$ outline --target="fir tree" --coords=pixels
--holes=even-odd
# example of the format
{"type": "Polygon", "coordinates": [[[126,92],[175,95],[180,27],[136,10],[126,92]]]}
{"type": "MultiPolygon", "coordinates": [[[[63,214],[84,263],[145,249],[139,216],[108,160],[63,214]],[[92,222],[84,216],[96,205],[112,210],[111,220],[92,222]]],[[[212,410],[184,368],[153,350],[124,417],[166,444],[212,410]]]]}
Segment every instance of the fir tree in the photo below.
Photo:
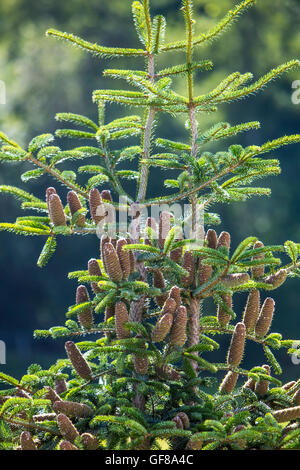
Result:
{"type": "Polygon", "coordinates": [[[58,113],[56,119],[79,127],[58,129],[56,135],[42,134],[33,139],[26,149],[0,132],[2,162],[31,163],[33,168],[21,176],[23,182],[50,174],[57,185],[46,190],[44,201],[20,188],[3,185],[0,192],[12,194],[20,200],[22,209],[40,213],[20,217],[13,223],[1,223],[0,228],[22,235],[39,236],[46,239],[37,263],[42,268],[55,253],[56,244],[61,236],[102,234],[100,245],[96,242],[95,255],[82,270],[69,273],[69,279],[77,279],[76,303],[67,310],[65,325],[35,332],[35,337],[65,338],[66,357],[60,359],[47,370],[34,363],[21,380],[0,373],[0,380],[8,386],[0,392],[0,445],[2,449],[50,450],[141,450],[161,448],[199,450],[228,449],[300,449],[299,379],[284,385],[276,376],[283,372],[275,356],[278,349],[285,348],[289,354],[296,354],[300,341],[283,339],[281,334],[270,331],[276,303],[270,296],[260,305],[261,297],[280,286],[290,277],[300,277],[299,244],[288,240],[282,245],[266,246],[252,234],[232,250],[230,233],[208,229],[202,236],[200,244],[183,236],[183,220],[177,220],[172,211],[163,209],[158,220],[143,220],[139,209],[189,201],[191,226],[196,228],[198,210],[204,211],[204,228],[219,223],[219,215],[207,211],[213,203],[243,201],[250,197],[269,195],[270,189],[251,185],[259,178],[280,173],[279,160],[263,155],[283,146],[300,141],[300,135],[284,136],[259,146],[232,145],[214,153],[214,143],[260,126],[259,122],[231,124],[221,122],[208,129],[201,129],[201,113],[213,113],[219,104],[237,100],[259,91],[272,80],[300,65],[298,59],[282,64],[254,82],[251,73],[234,72],[208,93],[198,96],[194,94],[195,74],[213,69],[211,60],[195,60],[195,53],[202,44],[218,38],[256,0],[244,0],[227,14],[212,30],[201,34],[195,29],[192,0],[183,0],[181,8],[185,23],[185,37],[171,44],[165,41],[166,20],[162,15],[151,17],[148,0],[132,3],[133,20],[142,46],[136,49],[103,47],[67,33],[49,29],[46,35],[65,40],[103,59],[126,57],[144,58],[146,69],[106,69],[103,75],[126,81],[132,89],[94,91],[93,100],[98,110],[98,123],[78,114],[58,113]],[[186,115],[189,136],[185,143],[153,136],[161,112],[173,116],[186,115]],[[147,192],[152,167],[177,170],[177,178],[164,180],[165,186],[173,190],[172,195],[149,198],[147,192]],[[249,340],[261,346],[266,364],[247,370],[241,366],[249,340]],[[224,363],[210,362],[209,352],[219,348],[216,335],[227,335],[232,339],[224,363]],[[185,63],[156,70],[156,57],[179,50],[185,52],[185,63]],[[110,102],[136,108],[138,112],[107,122],[105,111],[110,102]],[[64,150],[56,145],[55,138],[85,139],[91,144],[64,150]],[[116,234],[112,230],[114,209],[121,215],[128,212],[132,227],[124,232],[119,216],[116,234]],[[234,309],[234,294],[247,291],[248,298],[243,313],[234,309]],[[186,95],[181,95],[172,86],[172,80],[181,74],[186,77],[186,95]],[[61,163],[91,158],[93,163],[61,171],[61,163]],[[122,185],[125,178],[136,182],[136,194],[127,194],[122,185]],[[136,161],[136,170],[119,169],[124,160],[136,161]],[[206,313],[207,298],[215,301],[215,316],[206,313]],[[83,173],[91,175],[84,186],[77,184],[77,175],[83,173]],[[59,193],[61,183],[69,190],[66,200],[59,193]],[[127,146],[123,139],[137,137],[136,145],[127,146]],[[219,382],[215,377],[220,370],[223,375],[219,382]],[[98,335],[96,340],[88,340],[90,334],[98,335]],[[209,387],[215,387],[216,393],[209,393],[209,387]]]}

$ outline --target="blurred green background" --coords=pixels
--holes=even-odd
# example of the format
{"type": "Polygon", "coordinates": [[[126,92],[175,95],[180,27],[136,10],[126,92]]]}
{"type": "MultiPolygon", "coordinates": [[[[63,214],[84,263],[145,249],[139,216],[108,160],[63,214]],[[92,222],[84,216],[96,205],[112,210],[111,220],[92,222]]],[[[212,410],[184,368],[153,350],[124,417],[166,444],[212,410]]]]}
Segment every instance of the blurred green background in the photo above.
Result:
{"type": "MultiPolygon", "coordinates": [[[[23,145],[37,134],[54,131],[57,127],[54,117],[56,112],[68,112],[81,113],[96,120],[96,109],[91,100],[91,94],[94,88],[115,88],[121,85],[102,78],[102,71],[108,66],[129,66],[128,59],[110,62],[100,60],[67,44],[45,37],[44,32],[50,27],[74,33],[87,39],[105,45],[135,47],[137,39],[131,18],[131,0],[69,0],[65,2],[54,0],[0,0],[0,79],[5,82],[7,91],[7,105],[0,105],[0,129],[23,145]]],[[[7,344],[7,364],[0,366],[3,371],[19,377],[32,361],[47,366],[59,356],[64,356],[63,341],[33,340],[32,329],[46,329],[54,325],[63,324],[65,311],[74,301],[76,283],[67,279],[67,272],[85,267],[87,260],[98,255],[98,241],[96,237],[86,238],[60,238],[56,255],[42,271],[35,265],[43,243],[39,238],[23,238],[2,232],[0,236],[0,296],[1,302],[0,325],[0,338],[7,344]]],[[[197,75],[196,90],[208,90],[232,71],[252,72],[256,78],[281,63],[300,56],[300,0],[258,0],[257,5],[241,17],[216,43],[198,49],[197,58],[212,58],[215,65],[214,72],[197,75]]],[[[300,242],[299,199],[300,147],[295,145],[276,153],[282,164],[282,175],[261,183],[272,188],[272,198],[252,199],[248,202],[210,208],[222,216],[222,224],[217,230],[231,231],[234,246],[245,236],[256,235],[266,243],[281,243],[289,239],[300,242]]],[[[271,83],[263,92],[233,104],[221,106],[217,114],[210,115],[200,123],[201,129],[220,120],[236,123],[258,120],[262,123],[262,129],[237,138],[235,142],[244,145],[257,144],[286,134],[299,133],[300,106],[292,103],[292,81],[300,79],[300,70],[271,83]]],[[[300,338],[299,302],[300,298],[299,280],[291,280],[273,295],[278,305],[272,330],[282,332],[285,337],[300,338]]],[[[231,0],[194,0],[197,32],[205,31],[238,2],[231,0]]],[[[184,30],[179,0],[152,0],[153,14],[161,13],[167,16],[168,27],[167,40],[177,40],[184,30]]],[[[0,184],[18,185],[39,195],[43,195],[46,187],[55,183],[48,177],[26,186],[18,178],[27,167],[1,165],[0,169],[0,184]]],[[[187,136],[182,120],[176,121],[161,115],[158,135],[179,140],[187,136]]],[[[0,221],[14,221],[21,211],[12,197],[0,195],[0,221]]],[[[279,357],[284,369],[284,379],[299,376],[300,365],[293,365],[289,357],[280,352],[279,357]]],[[[245,367],[265,363],[260,350],[249,347],[245,367]]],[[[160,176],[152,173],[150,190],[153,196],[163,192],[160,176]]],[[[180,61],[180,53],[163,56],[163,66],[180,61]]],[[[235,304],[237,313],[241,315],[246,296],[240,294],[235,304]]],[[[109,111],[109,118],[119,115],[119,107],[113,106],[109,111]]],[[[63,199],[67,192],[55,184],[63,199]]],[[[177,84],[181,92],[185,85],[184,81],[177,84]]]]}

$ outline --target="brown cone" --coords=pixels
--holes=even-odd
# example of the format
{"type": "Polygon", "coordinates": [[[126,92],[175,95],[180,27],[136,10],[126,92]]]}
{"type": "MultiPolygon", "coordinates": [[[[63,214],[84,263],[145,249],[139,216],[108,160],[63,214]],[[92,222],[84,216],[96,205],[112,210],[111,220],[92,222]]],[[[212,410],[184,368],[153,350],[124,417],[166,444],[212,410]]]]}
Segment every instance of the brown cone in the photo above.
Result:
{"type": "MultiPolygon", "coordinates": [[[[153,286],[160,289],[165,289],[166,286],[164,278],[160,270],[158,269],[153,272],[153,286]]],[[[156,302],[161,308],[164,304],[164,303],[168,297],[168,293],[164,293],[160,295],[155,297],[156,302]]]]}
{"type": "Polygon", "coordinates": [[[182,421],[178,415],[176,416],[171,420],[174,421],[176,424],[176,428],[179,429],[184,429],[184,427],[182,421]]]}
{"type": "Polygon", "coordinates": [[[181,304],[181,299],[180,288],[177,286],[173,286],[170,291],[169,296],[169,297],[174,299],[176,302],[176,308],[178,308],[181,304]]]}
{"type": "Polygon", "coordinates": [[[63,377],[62,379],[57,379],[55,382],[55,390],[58,395],[62,394],[63,393],[67,390],[67,386],[66,381],[63,377]]]}
{"type": "MultiPolygon", "coordinates": [[[[101,276],[102,274],[99,264],[97,260],[92,258],[88,262],[88,272],[90,276],[101,276]]],[[[91,287],[94,293],[97,294],[101,292],[100,288],[98,286],[97,282],[91,282],[91,287]]]]}
{"type": "Polygon", "coordinates": [[[109,203],[113,202],[111,194],[111,191],[109,190],[102,190],[101,195],[102,200],[108,203],[109,203]]]}
{"type": "Polygon", "coordinates": [[[128,338],[131,336],[130,332],[127,328],[126,330],[125,324],[129,321],[129,318],[127,308],[124,302],[118,302],[115,306],[115,320],[116,334],[118,339],[123,339],[128,338]]]}
{"type": "Polygon", "coordinates": [[[187,288],[192,286],[194,282],[195,272],[195,262],[193,253],[190,251],[186,251],[184,254],[182,264],[183,269],[184,269],[188,272],[188,276],[182,276],[181,281],[182,285],[187,288]]]}
{"type": "Polygon", "coordinates": [[[162,309],[161,315],[163,315],[167,313],[174,314],[176,310],[177,304],[176,305],[176,300],[170,297],[168,297],[165,302],[162,309]]]}
{"type": "Polygon", "coordinates": [[[198,264],[198,276],[200,285],[204,284],[208,282],[212,275],[213,270],[212,266],[203,264],[202,265],[201,258],[200,257],[198,264]]]}
{"type": "Polygon", "coordinates": [[[238,373],[231,371],[229,371],[224,378],[221,384],[219,389],[220,393],[224,393],[229,394],[233,391],[237,382],[238,377],[238,373]]]}
{"type": "Polygon", "coordinates": [[[177,416],[179,416],[183,424],[184,429],[189,429],[190,427],[190,421],[186,413],[182,412],[179,412],[177,416]]]}
{"type": "Polygon", "coordinates": [[[276,420],[280,423],[286,422],[300,418],[300,406],[295,406],[297,407],[288,408],[280,410],[274,411],[273,414],[276,420]]]}
{"type": "MultiPolygon", "coordinates": [[[[264,265],[261,266],[253,267],[251,270],[252,275],[254,279],[258,279],[264,276],[265,269],[264,265]]],[[[253,248],[255,249],[264,247],[264,245],[261,241],[257,241],[254,246],[253,248]]],[[[258,255],[257,255],[252,258],[254,260],[260,259],[264,259],[265,255],[263,253],[258,255]]]]}
{"type": "Polygon", "coordinates": [[[21,450],[37,450],[37,448],[34,442],[30,433],[31,432],[25,431],[24,430],[21,434],[20,438],[21,450]]]}
{"type": "Polygon", "coordinates": [[[69,341],[65,343],[65,347],[68,357],[72,364],[75,370],[80,377],[86,380],[90,380],[92,377],[92,373],[90,368],[86,360],[80,351],[74,343],[70,341],[69,341]]]}
{"type": "MultiPolygon", "coordinates": [[[[255,389],[255,393],[262,396],[267,394],[269,389],[269,381],[265,380],[258,380],[260,381],[256,382],[255,389]]],[[[265,369],[267,375],[271,375],[271,371],[269,365],[265,365],[261,366],[265,369]]]]}
{"type": "Polygon", "coordinates": [[[164,211],[162,211],[160,215],[159,222],[159,226],[158,243],[160,248],[163,249],[165,240],[168,234],[171,229],[171,218],[173,217],[171,213],[164,211]]]}
{"type": "Polygon", "coordinates": [[[70,442],[66,440],[62,441],[61,441],[59,445],[61,451],[62,450],[79,450],[75,445],[70,442]]]}
{"type": "Polygon", "coordinates": [[[275,300],[269,297],[267,298],[266,298],[261,308],[260,312],[259,317],[255,326],[255,335],[262,337],[266,335],[271,325],[273,317],[275,306],[275,300]]]}
{"type": "Polygon", "coordinates": [[[163,315],[157,322],[152,333],[152,340],[155,342],[159,342],[163,341],[166,336],[169,332],[171,328],[173,320],[173,316],[174,315],[166,313],[168,314],[163,315]]]}
{"type": "MultiPolygon", "coordinates": [[[[93,326],[94,322],[93,319],[92,308],[91,307],[87,307],[84,311],[80,312],[77,316],[79,322],[82,328],[89,329],[93,326]]],[[[76,294],[76,304],[80,304],[82,303],[89,302],[90,298],[87,289],[84,285],[81,285],[77,287],[76,294]]]]}
{"type": "Polygon", "coordinates": [[[235,274],[230,274],[225,276],[221,278],[221,282],[227,287],[229,288],[236,287],[243,284],[248,282],[250,279],[248,273],[233,273],[235,274]]]}
{"type": "Polygon", "coordinates": [[[117,245],[116,249],[119,260],[123,274],[123,279],[127,280],[130,274],[131,270],[130,257],[128,251],[123,250],[123,247],[127,245],[127,241],[124,239],[120,239],[117,241],[117,245]]]}
{"type": "Polygon", "coordinates": [[[300,405],[300,389],[298,389],[296,393],[293,395],[293,399],[296,405],[300,405]]]}
{"type": "MultiPolygon", "coordinates": [[[[72,216],[77,213],[81,208],[82,210],[82,205],[78,196],[75,191],[69,191],[67,195],[67,199],[71,215],[72,216]]],[[[85,216],[86,215],[82,214],[78,216],[76,221],[76,225],[80,227],[84,227],[85,225],[85,216]]]]}
{"type": "Polygon", "coordinates": [[[36,422],[51,421],[55,421],[57,416],[55,413],[44,413],[46,414],[41,414],[35,415],[33,416],[33,420],[36,422]]]}
{"type": "Polygon", "coordinates": [[[186,331],[187,325],[187,311],[185,307],[184,306],[180,306],[177,310],[175,315],[174,318],[171,330],[170,337],[170,344],[174,346],[178,346],[183,347],[187,339],[186,331]]]}
{"type": "Polygon", "coordinates": [[[93,415],[93,411],[88,405],[80,403],[69,401],[65,401],[59,400],[61,401],[56,401],[53,405],[53,410],[57,413],[62,413],[69,417],[80,418],[87,418],[93,415]]]}
{"type": "MultiPolygon", "coordinates": [[[[227,313],[221,305],[218,305],[217,314],[218,321],[222,327],[226,327],[230,321],[231,320],[231,316],[227,313]]],[[[223,296],[222,294],[222,299],[226,305],[230,308],[232,308],[232,295],[228,294],[224,294],[223,296]]]]}
{"type": "Polygon", "coordinates": [[[56,401],[57,401],[61,400],[58,394],[50,386],[46,386],[45,389],[47,390],[46,399],[50,400],[53,405],[56,401]]]}
{"type": "Polygon", "coordinates": [[[246,329],[244,323],[237,323],[234,330],[232,337],[231,342],[228,353],[227,360],[228,365],[234,367],[238,367],[242,361],[245,345],[246,333],[246,329]]]}
{"type": "Polygon", "coordinates": [[[106,272],[111,280],[114,282],[118,283],[122,280],[123,276],[123,274],[120,263],[119,258],[115,249],[112,244],[108,242],[103,245],[103,259],[104,265],[106,272]]]}
{"type": "Polygon", "coordinates": [[[98,441],[97,437],[92,434],[88,433],[83,433],[81,436],[81,440],[83,445],[86,450],[97,450],[98,448],[98,441]]]}
{"type": "Polygon", "coordinates": [[[246,306],[243,315],[243,323],[245,324],[247,332],[248,331],[253,331],[257,321],[259,315],[260,307],[260,294],[259,290],[255,289],[251,290],[248,296],[246,306]]]}
{"type": "Polygon", "coordinates": [[[46,201],[48,208],[48,212],[50,212],[49,209],[49,199],[52,194],[57,194],[57,193],[54,187],[50,187],[46,189],[46,201]]]}
{"type": "Polygon", "coordinates": [[[255,390],[255,388],[256,382],[251,378],[249,378],[244,384],[242,388],[247,388],[253,391],[255,390]]]}
{"type": "Polygon", "coordinates": [[[51,194],[49,198],[49,214],[51,221],[54,226],[65,226],[66,224],[66,219],[63,206],[60,197],[56,194],[51,194]]]}
{"type": "Polygon", "coordinates": [[[105,208],[100,194],[98,190],[99,189],[94,188],[90,190],[89,199],[89,203],[90,213],[91,217],[95,224],[97,224],[103,220],[105,216],[105,208]]]}
{"type": "Polygon", "coordinates": [[[217,247],[218,240],[217,235],[214,229],[209,229],[206,234],[205,240],[206,242],[207,247],[214,249],[218,248],[217,247]]]}
{"type": "Polygon", "coordinates": [[[280,287],[286,280],[287,276],[287,272],[285,269],[281,269],[276,273],[272,275],[269,276],[262,281],[265,283],[270,284],[272,285],[274,289],[280,287]]]}
{"type": "Polygon", "coordinates": [[[217,241],[217,245],[216,247],[217,249],[223,246],[224,248],[225,246],[229,253],[230,248],[231,240],[230,234],[227,232],[223,231],[219,236],[217,241]]]}
{"type": "Polygon", "coordinates": [[[76,440],[75,439],[79,436],[79,433],[76,428],[68,417],[64,414],[60,413],[57,417],[57,421],[60,433],[64,438],[72,443],[76,440]]]}
{"type": "Polygon", "coordinates": [[[180,374],[172,367],[169,365],[165,365],[167,364],[164,365],[159,367],[155,366],[155,371],[159,378],[169,380],[175,381],[179,381],[181,378],[180,374]]]}

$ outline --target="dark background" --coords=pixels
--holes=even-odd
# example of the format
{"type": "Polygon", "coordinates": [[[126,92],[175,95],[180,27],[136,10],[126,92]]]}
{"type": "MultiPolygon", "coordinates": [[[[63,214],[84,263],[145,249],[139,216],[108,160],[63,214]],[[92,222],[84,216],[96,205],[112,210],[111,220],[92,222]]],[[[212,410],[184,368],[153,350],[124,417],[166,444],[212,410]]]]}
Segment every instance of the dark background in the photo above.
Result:
{"type": "MultiPolygon", "coordinates": [[[[92,90],[98,88],[117,88],[121,83],[102,78],[102,71],[109,66],[130,66],[129,59],[109,62],[97,59],[62,42],[45,37],[44,32],[50,27],[73,33],[104,45],[136,47],[136,35],[131,19],[131,2],[127,0],[69,0],[65,2],[54,0],[2,0],[0,6],[0,79],[5,81],[7,89],[7,105],[0,105],[0,129],[24,145],[35,135],[46,132],[53,132],[57,127],[54,117],[56,112],[73,112],[96,118],[96,109],[91,100],[92,90]]],[[[35,265],[43,244],[40,238],[22,237],[0,232],[0,338],[7,344],[7,365],[1,365],[1,370],[19,377],[30,363],[37,362],[46,367],[59,356],[64,355],[63,342],[50,340],[33,340],[32,331],[63,324],[67,307],[74,303],[76,281],[67,280],[67,271],[85,268],[88,258],[98,256],[98,238],[60,238],[56,255],[43,271],[35,265]]],[[[202,93],[233,71],[252,72],[256,78],[283,62],[300,57],[300,0],[264,0],[248,11],[220,40],[198,50],[196,58],[212,58],[215,65],[214,73],[205,73],[197,77],[196,89],[202,93]]],[[[222,223],[218,230],[228,230],[232,234],[233,246],[246,236],[255,235],[266,243],[280,243],[290,239],[300,243],[299,199],[300,147],[295,145],[274,153],[282,162],[282,175],[265,180],[260,185],[272,187],[272,197],[255,199],[242,203],[210,208],[222,216],[222,223]]],[[[292,81],[300,79],[300,70],[289,74],[270,84],[263,92],[233,104],[221,106],[218,113],[204,118],[201,128],[224,119],[233,124],[259,119],[263,127],[259,130],[239,137],[234,141],[243,145],[256,144],[287,134],[299,133],[300,105],[291,103],[292,81]]],[[[282,332],[286,338],[300,338],[299,304],[300,296],[299,280],[291,280],[274,293],[277,308],[272,330],[282,332]]],[[[195,0],[196,28],[199,33],[208,29],[230,8],[237,3],[232,0],[195,0]]],[[[169,27],[167,40],[178,39],[184,27],[179,0],[152,0],[153,13],[166,14],[169,27]]],[[[0,170],[0,184],[17,185],[38,195],[44,194],[45,188],[56,183],[48,177],[26,185],[19,180],[20,174],[27,170],[26,166],[9,166],[2,164],[0,170]]],[[[162,116],[160,120],[162,135],[177,140],[187,136],[183,120],[175,121],[162,116]]],[[[11,222],[22,213],[13,197],[0,195],[0,220],[11,222]]],[[[299,366],[292,365],[290,357],[280,353],[279,357],[284,368],[284,379],[299,376],[299,366]]],[[[265,363],[260,350],[249,346],[245,367],[265,363]]],[[[161,176],[152,172],[150,190],[153,196],[163,192],[161,176]]],[[[246,297],[240,294],[236,302],[236,311],[240,316],[246,297]]],[[[164,55],[164,66],[169,65],[169,59],[179,63],[181,55],[164,55]]],[[[109,111],[109,118],[119,115],[120,110],[114,105],[109,111]]],[[[66,190],[59,188],[61,196],[65,201],[66,190]]],[[[185,84],[183,80],[177,85],[183,92],[185,84]]]]}

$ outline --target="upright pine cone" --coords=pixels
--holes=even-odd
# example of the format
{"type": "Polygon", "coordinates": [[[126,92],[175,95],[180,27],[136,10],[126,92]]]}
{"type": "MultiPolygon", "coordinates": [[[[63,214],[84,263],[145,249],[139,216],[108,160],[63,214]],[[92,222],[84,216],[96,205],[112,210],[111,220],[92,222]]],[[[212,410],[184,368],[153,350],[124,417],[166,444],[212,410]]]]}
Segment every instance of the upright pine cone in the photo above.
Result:
{"type": "Polygon", "coordinates": [[[208,282],[212,275],[213,270],[212,266],[203,264],[201,258],[199,258],[198,265],[198,276],[200,285],[204,284],[208,282]]]}
{"type": "Polygon", "coordinates": [[[131,270],[130,257],[128,251],[123,250],[123,247],[127,245],[127,241],[124,239],[120,239],[117,241],[117,245],[116,249],[119,260],[123,274],[123,279],[127,280],[130,274],[131,270]]]}
{"type": "Polygon", "coordinates": [[[51,421],[56,420],[57,415],[54,413],[45,413],[41,414],[33,415],[32,419],[36,422],[51,421]]]}
{"type": "Polygon", "coordinates": [[[113,202],[111,194],[111,191],[109,190],[102,190],[101,192],[101,196],[102,200],[108,203],[109,203],[113,202]]]}
{"type": "Polygon", "coordinates": [[[181,379],[181,375],[172,367],[169,365],[165,364],[159,367],[157,366],[155,366],[155,370],[158,377],[162,379],[170,380],[174,381],[178,381],[181,379]]]}
{"type": "Polygon", "coordinates": [[[45,388],[47,391],[45,398],[50,400],[53,405],[56,401],[57,401],[61,400],[58,394],[50,386],[46,386],[45,388]]]}
{"type": "Polygon", "coordinates": [[[222,393],[230,394],[234,389],[236,385],[238,377],[238,373],[231,371],[229,371],[225,376],[219,388],[219,392],[222,393]]]}
{"type": "Polygon", "coordinates": [[[176,415],[179,416],[183,424],[184,429],[189,429],[190,427],[190,421],[186,413],[182,412],[180,412],[176,415]]]}
{"type": "Polygon", "coordinates": [[[177,286],[173,286],[170,291],[169,293],[169,297],[174,299],[176,302],[176,307],[178,308],[181,304],[181,299],[180,288],[177,286]]]}
{"type": "MultiPolygon", "coordinates": [[[[170,251],[170,259],[175,262],[178,263],[180,263],[182,257],[183,249],[182,247],[178,247],[173,250],[170,251]]],[[[179,234],[180,235],[176,237],[174,241],[176,242],[179,241],[183,240],[183,234],[181,229],[179,234]]]]}
{"type": "Polygon", "coordinates": [[[300,418],[300,406],[295,406],[297,407],[293,407],[275,411],[274,410],[273,415],[278,422],[281,423],[286,422],[300,418]]]}
{"type": "Polygon", "coordinates": [[[243,315],[243,323],[245,324],[247,332],[248,331],[253,331],[257,321],[259,315],[260,307],[260,294],[259,290],[255,289],[251,290],[248,296],[247,301],[243,315]]]}
{"type": "Polygon", "coordinates": [[[195,274],[195,263],[194,256],[192,252],[193,251],[185,251],[183,258],[182,265],[183,268],[188,272],[188,276],[182,276],[181,281],[182,285],[187,288],[192,286],[194,282],[195,274]]]}
{"type": "MultiPolygon", "coordinates": [[[[87,307],[84,311],[80,312],[77,316],[79,322],[82,327],[86,329],[90,329],[93,325],[94,323],[93,319],[92,308],[91,307],[87,307]]],[[[76,296],[76,304],[80,304],[82,303],[89,302],[90,300],[89,294],[86,287],[83,285],[81,285],[77,287],[76,296]]]]}
{"type": "Polygon", "coordinates": [[[164,211],[163,210],[160,214],[159,223],[159,227],[158,242],[160,249],[164,249],[164,243],[167,236],[171,229],[171,218],[173,217],[171,213],[164,211]]]}
{"type": "Polygon", "coordinates": [[[103,245],[103,260],[105,269],[109,277],[112,281],[117,283],[121,281],[123,277],[123,274],[119,259],[119,258],[115,249],[112,244],[113,243],[108,242],[103,245]]]}
{"type": "MultiPolygon", "coordinates": [[[[254,279],[258,279],[264,276],[265,269],[264,265],[259,265],[261,266],[252,267],[251,272],[254,279]]],[[[264,245],[261,241],[257,241],[254,245],[254,249],[262,248],[265,246],[264,245]]],[[[259,260],[264,259],[265,256],[264,253],[256,255],[251,259],[255,260],[259,260]]]]}
{"type": "Polygon", "coordinates": [[[57,194],[57,193],[54,187],[48,187],[46,190],[46,201],[48,208],[48,212],[50,212],[49,207],[49,200],[51,195],[53,194],[57,194]]]}
{"type": "Polygon", "coordinates": [[[259,317],[255,326],[255,335],[262,337],[266,335],[271,325],[273,317],[275,306],[275,300],[269,297],[265,299],[265,300],[260,311],[259,317]]]}
{"type": "MultiPolygon", "coordinates": [[[[153,283],[154,287],[161,289],[165,289],[166,286],[164,278],[160,270],[158,269],[156,269],[153,273],[153,283]]],[[[164,304],[164,303],[168,297],[168,293],[164,293],[160,295],[155,297],[155,300],[158,305],[158,306],[162,307],[164,304]]]]}
{"type": "MultiPolygon", "coordinates": [[[[218,321],[222,327],[226,327],[230,321],[231,317],[229,313],[227,313],[220,303],[218,306],[217,313],[217,317],[218,321]]],[[[232,295],[230,294],[223,294],[222,297],[222,299],[226,305],[230,308],[232,308],[232,295]]]]}
{"type": "Polygon", "coordinates": [[[63,393],[67,390],[67,387],[66,380],[63,378],[59,379],[56,379],[55,382],[55,390],[58,395],[62,394],[63,393]]]}
{"type": "Polygon", "coordinates": [[[125,324],[129,321],[129,317],[127,308],[124,302],[117,302],[115,306],[115,320],[116,334],[118,339],[123,339],[128,338],[131,336],[130,331],[126,329],[125,324]]]}
{"type": "Polygon", "coordinates": [[[217,248],[218,238],[216,233],[215,230],[211,229],[209,229],[206,234],[205,240],[206,242],[207,247],[214,249],[216,249],[217,248]]]}
{"type": "Polygon", "coordinates": [[[60,450],[79,450],[75,445],[70,442],[66,440],[64,440],[60,442],[59,446],[60,450]]]}
{"type": "Polygon", "coordinates": [[[183,423],[179,416],[178,415],[176,416],[171,420],[175,422],[177,430],[178,429],[184,429],[183,423]]]}
{"type": "Polygon", "coordinates": [[[300,389],[298,389],[296,393],[293,395],[293,399],[296,405],[300,405],[300,389]]]}
{"type": "Polygon", "coordinates": [[[92,373],[90,367],[87,362],[78,348],[73,342],[69,341],[65,343],[65,347],[68,357],[72,364],[75,370],[81,378],[85,379],[86,380],[90,380],[92,377],[92,373]]]}
{"type": "Polygon", "coordinates": [[[37,448],[29,431],[23,431],[21,434],[20,438],[21,450],[37,450],[37,448]]]}
{"type": "MultiPolygon", "coordinates": [[[[95,259],[93,258],[88,261],[88,272],[90,276],[101,276],[102,274],[98,261],[95,259]]],[[[91,282],[91,287],[94,293],[97,294],[101,292],[100,288],[98,286],[97,282],[91,282]]]]}
{"type": "Polygon", "coordinates": [[[98,448],[98,441],[97,437],[92,434],[88,433],[83,433],[81,436],[81,441],[83,445],[86,450],[97,450],[98,448]]]}
{"type": "Polygon", "coordinates": [[[229,253],[231,241],[230,233],[223,231],[219,236],[217,241],[217,245],[216,248],[225,247],[229,253]]]}
{"type": "MultiPolygon", "coordinates": [[[[72,218],[81,208],[82,210],[82,205],[78,196],[75,191],[69,191],[67,195],[67,199],[70,211],[72,218]]],[[[79,226],[80,227],[84,227],[85,225],[85,214],[81,214],[76,217],[75,225],[79,226]]]]}
{"type": "Polygon", "coordinates": [[[229,288],[238,286],[248,282],[250,279],[248,273],[234,273],[221,277],[221,281],[225,286],[229,288]]]}
{"type": "MultiPolygon", "coordinates": [[[[261,379],[257,382],[256,381],[255,389],[255,393],[262,396],[267,394],[269,389],[269,381],[261,379]]],[[[265,370],[267,375],[271,375],[271,370],[269,366],[270,365],[264,365],[262,366],[265,370]]]]}
{"type": "Polygon", "coordinates": [[[93,415],[93,410],[87,405],[86,404],[69,401],[65,401],[59,400],[60,401],[56,401],[53,405],[53,410],[57,413],[62,413],[69,417],[80,418],[87,418],[93,415]]]}
{"type": "Polygon", "coordinates": [[[228,353],[227,360],[228,365],[234,367],[238,367],[242,361],[245,345],[246,333],[246,329],[243,323],[240,322],[236,324],[232,337],[231,342],[228,353]]]}
{"type": "Polygon", "coordinates": [[[106,272],[106,270],[104,256],[103,254],[104,250],[104,246],[106,243],[110,243],[111,241],[110,237],[106,234],[104,234],[101,236],[100,245],[100,255],[103,262],[104,268],[106,272]]]}
{"type": "Polygon", "coordinates": [[[187,339],[186,331],[187,323],[187,311],[185,307],[184,306],[180,306],[177,310],[175,315],[174,318],[171,330],[170,337],[170,344],[174,346],[178,346],[183,347],[187,339]]]}
{"type": "Polygon", "coordinates": [[[244,384],[242,388],[247,388],[253,391],[255,390],[255,388],[256,382],[251,378],[249,378],[244,384]]]}
{"type": "Polygon", "coordinates": [[[291,381],[285,384],[281,387],[284,390],[288,390],[296,384],[296,381],[291,381]]]}
{"type": "Polygon", "coordinates": [[[163,341],[165,337],[166,337],[170,330],[173,322],[173,315],[168,313],[159,318],[159,319],[156,324],[153,331],[152,332],[152,340],[155,342],[159,342],[163,341]]]}
{"type": "Polygon", "coordinates": [[[287,271],[284,269],[282,269],[277,272],[276,273],[269,276],[262,281],[265,283],[267,283],[272,285],[274,289],[279,287],[286,281],[287,275],[287,271]]]}
{"type": "MultiPolygon", "coordinates": [[[[134,368],[136,373],[141,375],[145,375],[147,373],[149,364],[148,359],[146,355],[138,354],[133,354],[132,356],[134,368]]],[[[136,338],[142,338],[142,336],[141,335],[137,335],[136,338]]],[[[142,349],[145,349],[145,346],[142,346],[142,349]]]]}
{"type": "Polygon", "coordinates": [[[63,206],[60,197],[56,194],[51,194],[49,197],[49,214],[51,221],[52,222],[54,226],[65,226],[66,224],[66,219],[63,206]]]}
{"type": "Polygon", "coordinates": [[[61,413],[57,415],[57,421],[59,429],[61,434],[64,438],[72,443],[76,440],[75,439],[79,436],[79,433],[76,428],[71,421],[65,414],[61,413]]]}
{"type": "Polygon", "coordinates": [[[176,310],[177,304],[176,305],[176,300],[171,297],[168,297],[165,302],[162,309],[161,315],[163,315],[167,313],[174,314],[176,310]]]}
{"type": "Polygon", "coordinates": [[[97,224],[103,220],[105,216],[106,211],[105,210],[101,196],[97,188],[92,188],[89,194],[89,203],[90,213],[91,217],[95,224],[97,224]]]}

